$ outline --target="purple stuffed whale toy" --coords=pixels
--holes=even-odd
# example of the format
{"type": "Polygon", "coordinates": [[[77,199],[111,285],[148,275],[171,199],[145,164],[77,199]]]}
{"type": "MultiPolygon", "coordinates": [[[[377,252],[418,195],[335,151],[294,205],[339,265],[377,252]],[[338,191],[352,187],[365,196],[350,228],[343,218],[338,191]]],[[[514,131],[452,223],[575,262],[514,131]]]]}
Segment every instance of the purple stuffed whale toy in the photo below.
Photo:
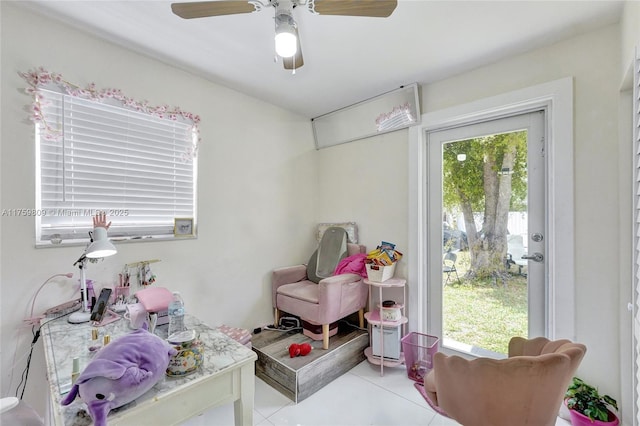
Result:
{"type": "Polygon", "coordinates": [[[112,410],[133,401],[154,386],[164,375],[169,363],[170,358],[178,352],[161,338],[143,329],[139,329],[115,340],[100,350],[82,372],[61,404],[68,405],[78,396],[87,404],[89,413],[94,421],[95,426],[105,426],[108,413],[112,410]]]}

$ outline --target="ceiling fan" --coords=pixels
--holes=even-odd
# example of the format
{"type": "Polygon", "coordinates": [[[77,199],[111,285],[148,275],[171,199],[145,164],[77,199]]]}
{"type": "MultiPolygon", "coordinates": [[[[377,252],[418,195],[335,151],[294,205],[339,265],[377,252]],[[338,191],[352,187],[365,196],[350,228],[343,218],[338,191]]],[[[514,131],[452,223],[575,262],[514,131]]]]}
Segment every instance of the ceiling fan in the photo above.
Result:
{"type": "Polygon", "coordinates": [[[297,7],[303,7],[313,14],[370,17],[389,17],[397,5],[397,0],[244,0],[218,0],[216,1],[208,1],[173,3],[171,7],[173,13],[185,19],[257,12],[270,7],[275,8],[275,43],[277,55],[283,58],[283,68],[294,71],[304,64],[298,33],[298,27],[293,17],[293,9],[297,7]]]}

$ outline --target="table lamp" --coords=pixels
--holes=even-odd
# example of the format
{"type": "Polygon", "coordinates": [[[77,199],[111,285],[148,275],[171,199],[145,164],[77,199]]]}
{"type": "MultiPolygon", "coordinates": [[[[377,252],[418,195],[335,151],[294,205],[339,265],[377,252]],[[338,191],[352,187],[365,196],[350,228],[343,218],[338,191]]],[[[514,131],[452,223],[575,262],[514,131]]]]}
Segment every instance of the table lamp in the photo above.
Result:
{"type": "Polygon", "coordinates": [[[67,322],[78,324],[90,321],[91,312],[88,306],[88,299],[85,272],[86,262],[90,259],[96,259],[111,256],[117,253],[115,246],[108,240],[106,227],[96,227],[91,235],[91,241],[79,259],[73,264],[78,266],[80,270],[80,275],[82,299],[82,306],[80,310],[70,315],[67,322]]]}

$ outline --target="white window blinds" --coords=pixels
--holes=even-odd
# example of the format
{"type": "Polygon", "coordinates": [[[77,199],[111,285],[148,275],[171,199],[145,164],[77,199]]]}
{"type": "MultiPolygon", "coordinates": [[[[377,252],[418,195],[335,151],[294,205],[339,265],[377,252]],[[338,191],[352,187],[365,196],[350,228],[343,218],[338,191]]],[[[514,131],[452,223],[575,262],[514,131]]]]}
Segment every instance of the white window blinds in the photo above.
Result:
{"type": "Polygon", "coordinates": [[[60,238],[65,242],[87,239],[92,225],[92,216],[98,211],[105,211],[112,224],[109,230],[109,238],[173,238],[174,218],[193,218],[195,230],[196,204],[196,160],[187,155],[193,147],[197,137],[192,124],[87,99],[46,90],[39,90],[42,114],[46,121],[38,124],[37,144],[36,244],[50,244],[50,240],[60,238]],[[45,137],[44,127],[56,129],[60,137],[52,138],[45,137]]]}

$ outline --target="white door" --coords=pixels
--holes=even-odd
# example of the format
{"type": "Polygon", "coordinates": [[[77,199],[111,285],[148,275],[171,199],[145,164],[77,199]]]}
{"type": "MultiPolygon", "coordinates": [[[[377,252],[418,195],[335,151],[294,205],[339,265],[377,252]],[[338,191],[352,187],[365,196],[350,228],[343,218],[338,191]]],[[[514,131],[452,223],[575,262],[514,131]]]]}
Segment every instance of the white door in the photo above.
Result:
{"type": "MultiPolygon", "coordinates": [[[[457,271],[460,275],[470,268],[472,253],[465,253],[465,243],[456,240],[452,244],[450,232],[455,232],[458,239],[467,238],[466,244],[473,244],[483,238],[486,246],[486,235],[482,235],[483,222],[486,211],[474,211],[476,230],[466,234],[461,229],[469,228],[469,214],[458,216],[458,220],[452,219],[450,211],[443,209],[443,188],[452,175],[443,161],[445,150],[455,149],[456,144],[470,144],[491,141],[496,135],[524,139],[519,149],[526,158],[521,158],[521,163],[525,163],[525,196],[521,197],[520,216],[527,218],[524,224],[517,225],[511,224],[512,229],[506,230],[509,235],[521,234],[527,259],[520,259],[522,252],[510,264],[509,274],[517,271],[526,299],[527,310],[524,314],[524,334],[531,336],[547,336],[546,294],[547,270],[545,262],[547,226],[545,218],[545,140],[545,112],[538,111],[437,131],[427,132],[427,149],[425,197],[428,205],[427,222],[424,234],[427,262],[431,267],[428,272],[428,334],[442,336],[441,345],[445,351],[450,350],[477,355],[484,355],[500,357],[506,354],[506,350],[496,349],[475,340],[483,328],[493,329],[489,334],[497,335],[495,330],[507,328],[515,320],[508,315],[484,319],[489,324],[454,324],[451,328],[451,321],[459,321],[453,313],[460,314],[465,322],[471,317],[471,306],[445,306],[456,302],[443,298],[448,286],[468,285],[470,293],[481,291],[462,278],[462,284],[441,270],[443,254],[449,250],[457,254],[457,271]],[[466,329],[467,334],[455,334],[450,328],[466,329]],[[461,216],[467,226],[460,226],[461,216]],[[449,178],[443,176],[443,170],[448,174],[449,178]],[[447,330],[443,330],[443,324],[447,324],[447,330]],[[466,266],[459,262],[469,262],[466,266]]],[[[505,167],[495,171],[498,180],[509,176],[515,170],[505,167]]],[[[495,282],[496,291],[506,286],[497,275],[495,282]]],[[[457,156],[459,162],[470,161],[465,152],[457,156]]],[[[479,183],[477,191],[484,191],[483,184],[479,183]]],[[[465,173],[461,168],[456,173],[465,173]]],[[[477,167],[483,167],[480,160],[477,167]]],[[[506,250],[506,236],[503,236],[506,250]]],[[[487,223],[484,228],[491,229],[487,223]]]]}

